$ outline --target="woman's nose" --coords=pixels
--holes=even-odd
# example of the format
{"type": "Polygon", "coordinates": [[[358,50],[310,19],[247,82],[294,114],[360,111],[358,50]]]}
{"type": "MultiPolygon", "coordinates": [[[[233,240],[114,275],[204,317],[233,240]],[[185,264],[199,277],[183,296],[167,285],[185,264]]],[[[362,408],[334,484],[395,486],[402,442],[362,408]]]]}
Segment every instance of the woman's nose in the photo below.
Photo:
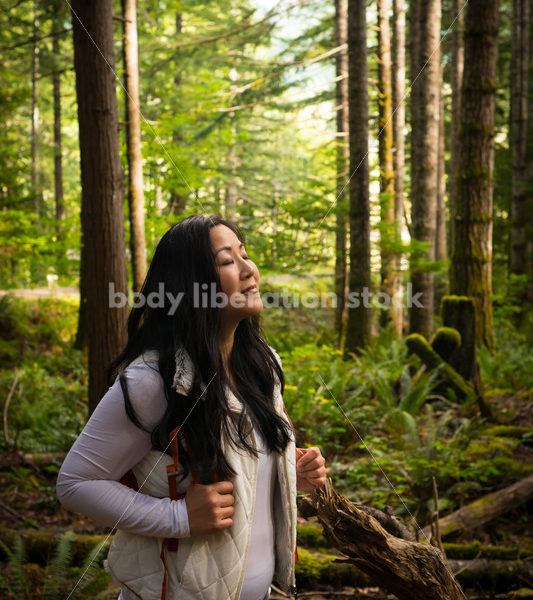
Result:
{"type": "Polygon", "coordinates": [[[253,267],[250,261],[244,260],[242,261],[241,270],[241,277],[245,278],[250,276],[253,272],[253,267]]]}

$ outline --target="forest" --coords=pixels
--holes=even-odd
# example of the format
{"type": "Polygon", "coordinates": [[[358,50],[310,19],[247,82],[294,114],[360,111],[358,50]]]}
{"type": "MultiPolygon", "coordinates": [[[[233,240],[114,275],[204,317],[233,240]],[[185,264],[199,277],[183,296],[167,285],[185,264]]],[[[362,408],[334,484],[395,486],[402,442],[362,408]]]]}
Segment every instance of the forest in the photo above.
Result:
{"type": "MultiPolygon", "coordinates": [[[[219,215],[239,226],[261,275],[261,330],[282,359],[285,382],[283,399],[301,447],[318,446],[326,460],[329,481],[324,488],[298,496],[298,599],[384,600],[533,599],[533,287],[533,30],[529,0],[120,0],[3,0],[0,7],[0,404],[0,596],[7,600],[116,599],[120,591],[102,565],[114,531],[60,505],[54,485],[63,459],[108,388],[107,368],[125,346],[128,314],[136,302],[158,242],[170,226],[193,214],[219,215]]],[[[289,597],[273,582],[271,600],[289,597]]]]}

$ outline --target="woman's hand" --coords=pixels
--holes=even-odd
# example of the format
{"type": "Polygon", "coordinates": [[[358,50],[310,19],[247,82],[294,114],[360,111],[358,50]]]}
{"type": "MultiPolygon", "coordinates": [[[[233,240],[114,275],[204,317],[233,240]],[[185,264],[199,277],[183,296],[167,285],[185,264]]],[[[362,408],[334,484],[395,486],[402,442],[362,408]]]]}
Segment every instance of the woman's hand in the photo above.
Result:
{"type": "Polygon", "coordinates": [[[296,461],[297,489],[300,491],[309,491],[318,487],[324,484],[326,480],[326,473],[325,460],[318,448],[313,447],[305,449],[301,448],[296,448],[296,461]]]}
{"type": "Polygon", "coordinates": [[[185,497],[189,522],[189,528],[191,536],[209,535],[231,527],[233,523],[234,508],[233,483],[229,481],[221,481],[209,485],[193,484],[188,488],[185,497]]]}

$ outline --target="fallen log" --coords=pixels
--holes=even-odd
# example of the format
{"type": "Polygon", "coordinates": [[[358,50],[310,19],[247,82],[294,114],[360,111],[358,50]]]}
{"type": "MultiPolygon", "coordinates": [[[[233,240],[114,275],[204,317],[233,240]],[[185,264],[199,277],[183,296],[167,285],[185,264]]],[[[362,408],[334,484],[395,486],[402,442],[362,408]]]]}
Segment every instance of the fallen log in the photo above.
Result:
{"type": "Polygon", "coordinates": [[[65,452],[30,453],[25,453],[15,452],[14,453],[4,454],[0,455],[0,470],[6,469],[14,466],[27,465],[37,467],[47,466],[55,462],[60,463],[67,457],[65,452]]]}
{"type": "MultiPolygon", "coordinates": [[[[439,525],[441,537],[447,536],[453,533],[478,527],[511,510],[524,503],[533,497],[533,474],[509,486],[487,495],[469,504],[439,520],[439,525]]],[[[424,535],[429,537],[431,533],[430,527],[425,527],[423,531],[424,535]]]]}
{"type": "Polygon", "coordinates": [[[494,591],[507,591],[512,587],[516,586],[521,581],[525,583],[533,581],[533,565],[530,561],[524,560],[494,560],[483,558],[470,560],[450,560],[449,564],[455,575],[461,582],[464,587],[473,587],[480,589],[494,591]]]}
{"type": "MultiPolygon", "coordinates": [[[[529,560],[533,560],[533,548],[524,544],[521,547],[517,546],[495,546],[482,543],[478,540],[464,544],[444,542],[443,545],[444,553],[448,559],[467,560],[482,558],[505,561],[529,560]]],[[[328,554],[332,554],[334,550],[332,546],[328,543],[323,534],[323,528],[319,525],[308,523],[308,524],[297,524],[297,538],[299,550],[302,547],[308,549],[319,550],[328,554]]],[[[359,509],[359,505],[354,505],[359,509]]]]}
{"type": "Polygon", "coordinates": [[[346,556],[350,562],[369,575],[376,584],[397,596],[398,600],[464,600],[465,596],[440,551],[436,548],[430,545],[400,539],[388,533],[375,518],[360,510],[345,497],[337,493],[328,479],[325,485],[311,492],[311,501],[316,507],[318,519],[323,528],[326,539],[346,556]]]}

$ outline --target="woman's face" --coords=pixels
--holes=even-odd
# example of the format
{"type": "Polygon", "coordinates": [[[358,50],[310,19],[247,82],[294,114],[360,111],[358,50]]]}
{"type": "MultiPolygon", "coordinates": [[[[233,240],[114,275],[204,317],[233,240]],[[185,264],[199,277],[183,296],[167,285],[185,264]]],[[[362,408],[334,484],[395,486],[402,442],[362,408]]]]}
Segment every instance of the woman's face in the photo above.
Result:
{"type": "Polygon", "coordinates": [[[225,317],[238,322],[243,319],[260,313],[263,308],[262,301],[259,292],[259,273],[256,265],[248,257],[244,246],[234,232],[225,225],[216,225],[210,229],[211,244],[220,280],[222,291],[228,298],[228,303],[224,310],[225,317]]]}

